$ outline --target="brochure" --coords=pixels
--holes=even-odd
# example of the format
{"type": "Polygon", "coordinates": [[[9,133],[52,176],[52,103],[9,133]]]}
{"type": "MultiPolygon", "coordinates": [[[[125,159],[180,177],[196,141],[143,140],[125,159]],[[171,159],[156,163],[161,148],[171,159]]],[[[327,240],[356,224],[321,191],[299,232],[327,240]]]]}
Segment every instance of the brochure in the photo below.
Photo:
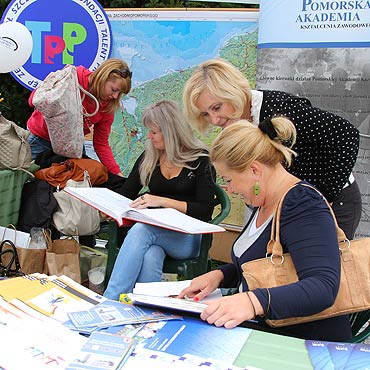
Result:
{"type": "Polygon", "coordinates": [[[334,364],[331,357],[327,346],[329,342],[324,341],[306,340],[305,342],[308,353],[312,364],[315,369],[330,370],[334,370],[334,364]]]}
{"type": "Polygon", "coordinates": [[[182,317],[177,315],[165,314],[161,312],[139,307],[134,305],[111,300],[107,300],[87,310],[67,313],[69,318],[76,328],[93,327],[106,327],[126,324],[143,323],[154,321],[177,319],[182,319],[182,317]]]}
{"type": "Polygon", "coordinates": [[[147,295],[138,294],[132,293],[127,293],[132,302],[137,305],[141,305],[149,307],[159,307],[167,309],[185,312],[196,314],[200,314],[204,309],[207,305],[203,302],[196,302],[192,300],[188,299],[180,299],[172,297],[162,297],[147,295]]]}
{"type": "Polygon", "coordinates": [[[66,368],[66,370],[89,369],[103,369],[114,370],[119,369],[123,366],[135,347],[135,339],[127,337],[119,336],[107,333],[93,332],[81,350],[66,368]]]}
{"type": "Polygon", "coordinates": [[[130,207],[132,200],[121,195],[109,189],[96,187],[88,188],[82,188],[66,187],[62,190],[77,198],[102,212],[112,218],[116,220],[120,227],[124,224],[124,219],[145,223],[185,233],[196,234],[222,232],[226,230],[219,226],[193,218],[181,212],[171,208],[156,208],[138,209],[130,207]]]}
{"type": "Polygon", "coordinates": [[[344,370],[368,370],[370,367],[370,345],[366,344],[356,344],[352,350],[347,362],[346,366],[345,364],[344,370]]]}
{"type": "MultiPolygon", "coordinates": [[[[178,281],[171,281],[151,282],[143,283],[137,282],[133,290],[133,294],[137,294],[154,296],[163,297],[175,297],[184,289],[190,286],[192,280],[182,280],[178,281]]],[[[221,289],[217,289],[210,294],[201,302],[217,299],[222,297],[221,289]]]]}
{"type": "Polygon", "coordinates": [[[22,318],[10,315],[2,315],[0,311],[1,332],[2,338],[0,349],[0,368],[8,370],[31,369],[44,370],[48,369],[53,370],[64,370],[69,362],[75,357],[86,341],[86,338],[65,328],[62,324],[54,320],[42,321],[29,317],[22,318]]]}
{"type": "Polygon", "coordinates": [[[247,328],[240,327],[236,327],[232,329],[227,329],[223,327],[217,327],[197,319],[185,318],[181,321],[177,320],[167,321],[163,327],[151,338],[143,342],[144,348],[168,353],[179,356],[186,354],[186,353],[204,358],[210,358],[226,362],[232,364],[242,350],[249,337],[252,330],[247,328]]]}
{"type": "Polygon", "coordinates": [[[364,344],[346,343],[322,341],[306,340],[305,343],[314,369],[331,370],[368,370],[370,362],[370,345],[364,344]]]}
{"type": "Polygon", "coordinates": [[[68,312],[86,310],[106,300],[107,299],[84,287],[65,276],[38,277],[30,275],[23,276],[1,281],[0,288],[0,296],[10,303],[31,316],[39,318],[42,316],[54,319],[61,322],[68,321],[68,312]]]}

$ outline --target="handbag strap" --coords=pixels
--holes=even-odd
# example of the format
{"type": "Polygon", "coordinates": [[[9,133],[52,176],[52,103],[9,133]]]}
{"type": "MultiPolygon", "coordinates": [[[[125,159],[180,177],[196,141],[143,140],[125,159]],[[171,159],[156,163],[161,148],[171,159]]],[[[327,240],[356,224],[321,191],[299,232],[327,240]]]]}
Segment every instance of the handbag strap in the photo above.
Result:
{"type": "Polygon", "coordinates": [[[271,232],[270,239],[267,245],[267,249],[266,256],[270,256],[271,260],[279,256],[282,261],[283,249],[280,240],[280,218],[282,206],[285,197],[290,190],[296,186],[305,186],[311,188],[321,195],[321,196],[327,205],[330,211],[333,218],[336,229],[338,240],[338,244],[343,243],[349,243],[343,230],[339,227],[333,210],[329,203],[323,195],[313,186],[308,184],[300,183],[301,184],[296,184],[289,188],[286,192],[282,197],[279,202],[272,221],[271,232]]]}
{"type": "Polygon", "coordinates": [[[100,106],[99,107],[99,103],[96,97],[92,94],[86,90],[80,85],[78,85],[79,89],[84,93],[82,97],[82,103],[85,98],[86,94],[87,95],[95,102],[96,107],[94,112],[92,113],[87,113],[85,109],[84,107],[83,109],[83,115],[87,117],[91,117],[95,115],[98,111],[100,106]]]}
{"type": "Polygon", "coordinates": [[[26,169],[19,167],[12,167],[8,166],[0,161],[0,164],[10,170],[11,170],[15,171],[20,170],[27,173],[29,175],[33,178],[36,176],[31,172],[26,169]]]}
{"type": "Polygon", "coordinates": [[[19,261],[18,254],[15,246],[13,242],[9,240],[3,240],[0,245],[0,276],[7,277],[24,275],[21,271],[21,267],[19,261]],[[9,261],[5,266],[2,259],[2,257],[8,254],[12,255],[11,256],[9,261]],[[3,248],[5,244],[9,245],[12,248],[4,250],[3,249],[3,248]],[[14,264],[13,263],[15,264],[15,268],[13,269],[10,267],[14,264]]]}

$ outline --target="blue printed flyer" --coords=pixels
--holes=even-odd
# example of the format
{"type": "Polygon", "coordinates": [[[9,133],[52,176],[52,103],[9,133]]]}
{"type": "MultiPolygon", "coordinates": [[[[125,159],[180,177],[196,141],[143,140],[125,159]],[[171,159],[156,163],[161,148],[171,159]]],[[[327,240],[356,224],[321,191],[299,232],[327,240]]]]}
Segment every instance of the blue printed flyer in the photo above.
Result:
{"type": "Polygon", "coordinates": [[[217,327],[200,320],[188,318],[185,317],[182,321],[177,320],[167,321],[163,327],[151,338],[144,342],[144,348],[160,351],[179,356],[189,354],[205,358],[211,358],[229,363],[233,363],[245,344],[251,332],[251,329],[239,327],[231,329],[227,329],[223,327],[217,327]]]}

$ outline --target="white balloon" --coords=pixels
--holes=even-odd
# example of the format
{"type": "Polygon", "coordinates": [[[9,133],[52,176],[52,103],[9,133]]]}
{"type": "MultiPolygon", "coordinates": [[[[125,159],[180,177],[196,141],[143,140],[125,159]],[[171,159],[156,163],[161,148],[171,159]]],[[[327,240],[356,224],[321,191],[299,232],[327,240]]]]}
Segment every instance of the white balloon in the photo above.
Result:
{"type": "Polygon", "coordinates": [[[32,51],[33,45],[32,35],[25,25],[18,22],[6,22],[1,24],[0,25],[0,73],[7,73],[23,65],[29,57],[32,51]]]}

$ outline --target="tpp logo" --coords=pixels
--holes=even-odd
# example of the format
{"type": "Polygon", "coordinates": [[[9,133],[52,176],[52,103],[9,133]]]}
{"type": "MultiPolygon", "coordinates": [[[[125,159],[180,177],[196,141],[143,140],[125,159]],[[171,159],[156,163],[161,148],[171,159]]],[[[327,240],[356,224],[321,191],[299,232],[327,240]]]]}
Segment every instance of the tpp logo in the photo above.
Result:
{"type": "Polygon", "coordinates": [[[12,76],[25,87],[31,90],[37,87],[40,82],[51,72],[62,68],[67,64],[82,65],[92,70],[96,69],[103,61],[109,58],[111,50],[112,38],[110,24],[107,16],[100,4],[93,0],[60,0],[52,2],[52,8],[50,0],[13,0],[8,6],[2,17],[1,22],[15,21],[24,24],[31,33],[33,42],[32,54],[26,63],[21,67],[11,72],[12,76]]]}

